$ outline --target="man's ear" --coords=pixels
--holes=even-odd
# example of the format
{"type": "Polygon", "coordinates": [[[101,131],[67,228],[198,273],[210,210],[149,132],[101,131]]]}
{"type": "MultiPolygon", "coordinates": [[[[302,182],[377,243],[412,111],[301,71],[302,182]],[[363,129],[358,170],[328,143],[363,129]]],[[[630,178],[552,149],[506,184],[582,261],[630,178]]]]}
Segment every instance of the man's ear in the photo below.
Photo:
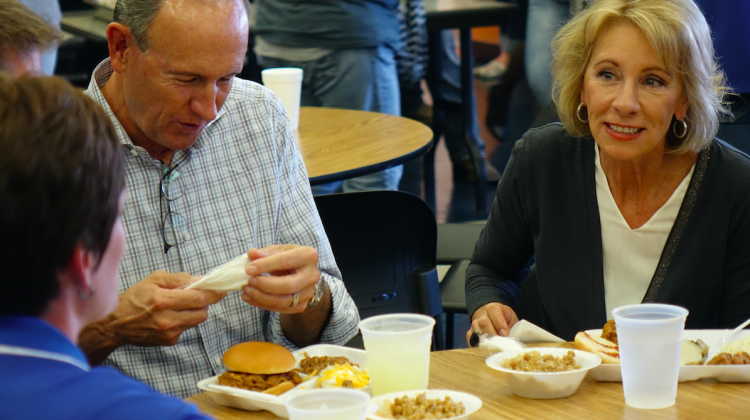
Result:
{"type": "Polygon", "coordinates": [[[136,48],[131,32],[127,27],[119,23],[113,22],[107,26],[106,33],[108,44],[109,54],[114,72],[122,73],[127,65],[129,49],[136,48]]]}
{"type": "Polygon", "coordinates": [[[64,271],[65,276],[73,283],[72,286],[79,290],[88,290],[90,285],[93,268],[92,266],[93,262],[90,252],[85,249],[80,245],[77,245],[72,252],[64,271]]]}

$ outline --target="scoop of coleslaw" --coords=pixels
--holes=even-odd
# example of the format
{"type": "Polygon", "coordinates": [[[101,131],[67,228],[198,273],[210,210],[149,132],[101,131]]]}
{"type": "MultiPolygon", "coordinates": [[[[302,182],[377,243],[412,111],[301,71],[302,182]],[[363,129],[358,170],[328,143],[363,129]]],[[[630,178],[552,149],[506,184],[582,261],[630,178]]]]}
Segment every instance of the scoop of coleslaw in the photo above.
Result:
{"type": "Polygon", "coordinates": [[[729,343],[721,349],[721,352],[728,353],[746,352],[750,354],[750,336],[745,337],[729,343]]]}
{"type": "Polygon", "coordinates": [[[345,387],[359,389],[369,385],[369,374],[367,370],[347,363],[343,365],[336,365],[330,366],[322,370],[318,375],[318,388],[335,388],[345,387]]]}

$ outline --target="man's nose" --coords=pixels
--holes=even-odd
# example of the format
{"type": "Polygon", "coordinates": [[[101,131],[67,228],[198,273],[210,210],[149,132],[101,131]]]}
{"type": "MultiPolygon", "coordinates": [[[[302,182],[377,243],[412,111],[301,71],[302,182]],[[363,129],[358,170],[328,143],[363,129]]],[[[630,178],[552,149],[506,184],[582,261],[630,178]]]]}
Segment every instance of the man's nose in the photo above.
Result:
{"type": "Polygon", "coordinates": [[[192,111],[196,113],[205,121],[211,121],[216,118],[218,110],[217,105],[218,88],[213,84],[207,84],[201,87],[200,91],[196,93],[192,99],[191,104],[192,111]]]}

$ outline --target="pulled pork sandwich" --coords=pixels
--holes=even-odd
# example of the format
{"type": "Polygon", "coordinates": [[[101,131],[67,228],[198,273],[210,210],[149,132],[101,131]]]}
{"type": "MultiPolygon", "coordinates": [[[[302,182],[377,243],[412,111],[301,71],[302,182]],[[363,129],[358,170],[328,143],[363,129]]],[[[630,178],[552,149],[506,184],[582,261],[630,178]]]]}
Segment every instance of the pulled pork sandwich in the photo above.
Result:
{"type": "Polygon", "coordinates": [[[296,359],[290,351],[279,345],[266,342],[246,342],[231,347],[224,353],[223,362],[228,371],[218,377],[219,385],[228,386],[275,395],[279,395],[293,388],[298,384],[303,382],[303,378],[299,375],[300,371],[294,368],[296,364],[296,359]]]}

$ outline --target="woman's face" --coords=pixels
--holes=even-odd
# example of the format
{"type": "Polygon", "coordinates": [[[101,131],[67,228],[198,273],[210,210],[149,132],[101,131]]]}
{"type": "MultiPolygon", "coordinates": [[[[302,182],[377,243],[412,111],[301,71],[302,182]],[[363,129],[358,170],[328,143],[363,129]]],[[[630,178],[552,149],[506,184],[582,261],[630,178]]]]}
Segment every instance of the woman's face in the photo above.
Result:
{"type": "Polygon", "coordinates": [[[109,241],[105,251],[102,255],[99,265],[92,274],[91,283],[95,290],[91,304],[93,320],[97,320],[102,318],[111,312],[116,308],[118,296],[117,292],[119,280],[119,266],[124,253],[126,240],[121,218],[121,214],[123,209],[126,197],[126,193],[124,190],[120,195],[118,207],[118,216],[112,228],[109,241]]]}
{"type": "Polygon", "coordinates": [[[681,78],[664,67],[655,51],[641,30],[631,24],[624,23],[602,31],[595,45],[585,71],[580,99],[588,110],[589,126],[602,154],[619,161],[643,162],[661,157],[665,150],[665,139],[674,115],[679,119],[685,116],[689,103],[684,94],[681,78]]]}

